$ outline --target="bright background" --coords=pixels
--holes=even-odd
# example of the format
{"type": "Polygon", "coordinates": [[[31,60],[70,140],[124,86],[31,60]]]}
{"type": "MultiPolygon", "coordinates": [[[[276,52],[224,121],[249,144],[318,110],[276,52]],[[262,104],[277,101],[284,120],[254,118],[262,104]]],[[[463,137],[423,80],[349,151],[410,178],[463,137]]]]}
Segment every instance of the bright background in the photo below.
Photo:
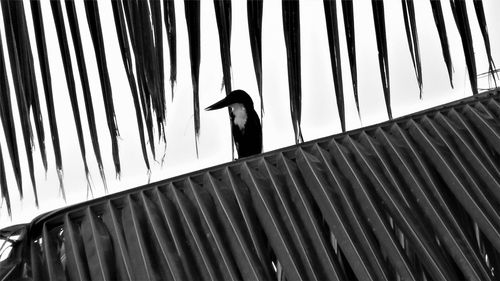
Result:
{"type": "MultiPolygon", "coordinates": [[[[230,128],[226,111],[201,112],[201,130],[198,158],[195,152],[190,68],[183,0],[175,0],[177,25],[178,75],[173,102],[170,97],[168,45],[164,37],[165,70],[167,103],[167,144],[156,143],[157,160],[151,160],[151,175],[148,174],[142,157],[132,98],[123,66],[116,35],[110,1],[99,1],[99,5],[108,64],[120,135],[119,146],[122,171],[120,178],[115,177],[111,153],[111,144],[106,124],[98,73],[82,0],[75,0],[84,44],[96,118],[101,121],[97,126],[109,192],[113,193],[188,172],[226,162],[231,160],[230,128]]],[[[429,1],[414,1],[415,6],[423,72],[423,98],[419,100],[419,92],[406,39],[400,0],[385,0],[385,13],[389,58],[393,116],[397,117],[471,95],[460,38],[447,0],[442,2],[454,70],[453,79],[454,89],[450,85],[429,1]]],[[[83,166],[49,1],[41,1],[52,75],[56,114],[61,141],[65,186],[67,198],[66,203],[60,194],[51,141],[47,137],[46,142],[49,170],[45,175],[37,146],[34,154],[40,207],[35,207],[19,120],[15,122],[23,175],[24,198],[20,201],[3,133],[0,136],[12,204],[12,218],[8,216],[5,201],[0,204],[0,228],[17,223],[28,222],[41,213],[89,199],[83,166]]],[[[303,101],[302,128],[305,141],[341,132],[334,91],[323,5],[321,0],[300,1],[301,25],[302,84],[303,101]]],[[[265,0],[264,4],[263,27],[263,91],[265,111],[263,123],[264,150],[269,151],[294,144],[293,132],[289,110],[286,56],[281,13],[281,0],[265,0]]],[[[350,130],[388,120],[380,79],[371,0],[355,0],[354,7],[361,121],[358,116],[354,102],[343,25],[339,27],[341,41],[347,130],[350,130]]],[[[201,38],[200,107],[204,108],[224,96],[218,37],[213,1],[201,1],[201,38]]],[[[233,89],[245,89],[253,98],[258,113],[260,106],[248,35],[246,0],[232,0],[232,61],[233,89]]],[[[500,61],[500,32],[495,27],[500,26],[500,0],[483,0],[494,59],[500,61]]],[[[486,72],[488,68],[484,46],[472,2],[467,1],[473,38],[478,73],[486,72]]],[[[83,121],[87,155],[93,181],[92,185],[94,197],[105,195],[91,146],[87,123],[83,121]]],[[[28,0],[24,0],[31,42],[35,43],[28,0]]],[[[82,120],[86,120],[79,78],[75,73],[82,120]]],[[[46,136],[50,133],[44,97],[40,98],[42,113],[45,119],[46,136]]],[[[9,66],[3,23],[0,25],[4,56],[9,66]]],[[[18,115],[11,76],[9,72],[14,117],[18,115]]],[[[494,85],[486,78],[479,78],[479,87],[486,88],[494,85]]],[[[339,23],[343,22],[340,1],[338,1],[339,23]]],[[[72,49],[74,72],[78,72],[72,49]]],[[[39,82],[39,92],[42,97],[43,87],[39,82]]],[[[36,65],[37,76],[40,82],[40,71],[36,65]]],[[[33,59],[38,60],[35,47],[33,59]]]]}

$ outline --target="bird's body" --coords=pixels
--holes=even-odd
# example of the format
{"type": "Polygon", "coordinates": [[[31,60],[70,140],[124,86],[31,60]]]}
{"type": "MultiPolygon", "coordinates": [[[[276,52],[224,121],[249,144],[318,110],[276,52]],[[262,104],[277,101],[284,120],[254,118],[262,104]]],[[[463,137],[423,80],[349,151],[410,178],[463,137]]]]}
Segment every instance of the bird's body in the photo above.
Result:
{"type": "Polygon", "coordinates": [[[207,108],[207,110],[213,110],[225,107],[229,107],[233,138],[235,143],[239,158],[245,157],[261,153],[262,151],[262,130],[260,120],[254,109],[252,100],[248,94],[242,90],[234,90],[222,100],[207,108]]]}
{"type": "Polygon", "coordinates": [[[238,154],[240,158],[262,153],[262,131],[259,118],[253,107],[249,110],[243,107],[239,109],[238,106],[231,108],[231,122],[234,142],[235,142],[238,154]]]}

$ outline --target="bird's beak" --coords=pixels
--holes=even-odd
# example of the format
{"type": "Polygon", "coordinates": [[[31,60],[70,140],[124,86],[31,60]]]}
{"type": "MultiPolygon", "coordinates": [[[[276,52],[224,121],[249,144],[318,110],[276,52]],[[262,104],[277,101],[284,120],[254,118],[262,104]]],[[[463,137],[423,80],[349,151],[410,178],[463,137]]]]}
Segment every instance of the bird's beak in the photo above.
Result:
{"type": "Polygon", "coordinates": [[[229,97],[230,96],[226,96],[225,98],[221,100],[206,108],[204,109],[207,110],[213,110],[220,109],[224,107],[226,107],[234,103],[229,97]]]}

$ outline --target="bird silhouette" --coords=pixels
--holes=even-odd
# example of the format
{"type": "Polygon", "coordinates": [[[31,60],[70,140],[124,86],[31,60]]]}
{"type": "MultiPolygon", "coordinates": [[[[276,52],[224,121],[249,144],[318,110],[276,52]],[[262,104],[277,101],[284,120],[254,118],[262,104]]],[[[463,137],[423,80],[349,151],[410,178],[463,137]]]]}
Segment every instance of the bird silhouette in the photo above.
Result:
{"type": "Polygon", "coordinates": [[[238,154],[239,158],[247,157],[253,155],[258,154],[262,152],[262,129],[259,117],[255,111],[251,97],[244,90],[234,90],[223,99],[208,107],[204,110],[214,110],[229,107],[233,138],[238,154]]]}

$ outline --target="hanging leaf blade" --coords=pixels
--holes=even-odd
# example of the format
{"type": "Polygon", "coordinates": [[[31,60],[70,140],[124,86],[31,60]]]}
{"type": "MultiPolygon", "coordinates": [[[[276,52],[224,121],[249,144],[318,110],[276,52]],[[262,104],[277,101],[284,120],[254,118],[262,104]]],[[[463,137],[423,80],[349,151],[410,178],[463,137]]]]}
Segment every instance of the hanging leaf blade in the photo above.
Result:
{"type": "Polygon", "coordinates": [[[354,97],[359,118],[360,117],[359,100],[358,92],[357,71],[356,53],[355,34],[354,16],[353,9],[353,0],[341,0],[344,20],[344,26],[347,45],[348,54],[350,67],[351,71],[351,81],[352,79],[354,97]]]}
{"type": "Polygon", "coordinates": [[[56,113],[54,103],[54,98],[52,90],[52,81],[45,37],[45,33],[41,9],[40,1],[32,0],[34,1],[30,1],[31,7],[33,24],[34,28],[37,49],[42,78],[49,121],[50,132],[53,146],[57,172],[59,180],[61,193],[65,195],[63,179],[63,170],[62,159],[58,129],[56,119],[56,113]]]}
{"type": "Polygon", "coordinates": [[[200,118],[199,95],[199,80],[200,58],[200,9],[200,0],[184,0],[185,10],[185,14],[188,32],[189,50],[191,66],[191,75],[193,91],[193,103],[194,119],[195,139],[196,153],[198,156],[198,142],[200,131],[200,118]]]}
{"type": "Polygon", "coordinates": [[[407,38],[408,44],[418,84],[420,92],[420,98],[422,98],[422,85],[423,87],[422,71],[420,55],[419,46],[418,35],[416,23],[415,12],[413,0],[402,0],[403,12],[404,21],[407,38]]]}
{"type": "Polygon", "coordinates": [[[90,182],[90,175],[86,157],[85,143],[84,142],[82,125],[76,93],[75,81],[72,69],[72,64],[69,49],[67,36],[63,18],[61,3],[57,0],[51,0],[50,2],[58,39],[59,47],[61,53],[65,74],[66,82],[67,86],[73,113],[73,117],[75,122],[81,155],[83,161],[88,187],[89,188],[91,187],[90,182]]]}
{"type": "Polygon", "coordinates": [[[15,1],[2,1],[1,4],[4,17],[4,24],[8,51],[10,59],[12,76],[14,81],[14,85],[22,130],[26,154],[28,161],[29,172],[35,198],[35,203],[38,207],[38,201],[37,188],[34,171],[33,148],[33,133],[29,115],[30,105],[30,98],[25,87],[25,83],[23,73],[25,74],[30,71],[26,66],[27,55],[24,51],[22,44],[19,37],[19,30],[15,27],[18,23],[14,21],[18,11],[16,5],[15,1]]]}
{"type": "MultiPolygon", "coordinates": [[[[150,170],[149,160],[148,157],[144,132],[144,126],[142,116],[142,112],[139,97],[138,90],[136,86],[136,79],[132,67],[133,67],[132,63],[131,52],[129,46],[128,39],[129,37],[126,31],[126,25],[124,16],[123,7],[121,0],[117,0],[115,1],[111,1],[115,26],[121,53],[122,60],[124,65],[132,95],[138,128],[143,158],[148,171],[150,170]]],[[[153,158],[155,154],[153,143],[152,146],[153,158]]]]}
{"type": "Polygon", "coordinates": [[[452,63],[447,36],[447,32],[442,9],[441,2],[440,0],[430,0],[431,6],[436,27],[439,35],[442,53],[447,68],[450,84],[453,89],[453,79],[452,75],[453,69],[452,63]]]}
{"type": "Polygon", "coordinates": [[[94,106],[92,101],[92,97],[84,54],[83,45],[80,33],[80,29],[78,21],[74,0],[66,0],[65,4],[68,21],[70,28],[75,53],[77,62],[84,100],[88,125],[94,152],[105,190],[107,190],[107,186],[104,171],[100,149],[98,132],[97,134],[96,120],[94,112],[94,106]]]}
{"type": "Polygon", "coordinates": [[[170,79],[172,94],[172,100],[174,96],[174,86],[176,82],[177,76],[177,45],[176,24],[175,9],[175,5],[173,0],[163,0],[164,8],[164,19],[168,43],[169,47],[170,63],[170,79]]]}
{"type": "Polygon", "coordinates": [[[388,56],[386,34],[385,22],[384,15],[384,7],[383,0],[372,0],[372,6],[376,36],[378,52],[379,64],[381,79],[387,111],[389,119],[392,119],[391,99],[390,94],[390,80],[389,71],[388,56]]]}
{"type": "Polygon", "coordinates": [[[93,43],[99,74],[101,84],[101,88],[103,97],[108,128],[111,137],[112,149],[112,154],[115,167],[115,173],[119,176],[121,171],[117,139],[118,139],[119,135],[114,106],[112,90],[108,70],[104,45],[104,41],[102,31],[97,1],[84,1],[87,18],[87,22],[89,27],[93,43]]]}
{"type": "MultiPolygon", "coordinates": [[[[0,117],[7,146],[18,189],[21,198],[23,198],[22,178],[16,134],[10,96],[10,90],[7,75],[5,61],[3,53],[0,53],[0,100],[3,100],[0,104],[0,117]]],[[[3,43],[0,37],[0,50],[3,50],[3,43]]]]}
{"type": "Polygon", "coordinates": [[[231,0],[214,0],[214,5],[219,37],[220,49],[222,63],[223,75],[224,86],[227,96],[231,91],[231,54],[230,50],[231,34],[231,0]]]}
{"type": "Polygon", "coordinates": [[[483,38],[484,43],[486,52],[488,58],[489,70],[491,76],[494,80],[496,86],[496,81],[495,77],[496,67],[492,56],[490,42],[487,25],[484,11],[483,2],[482,0],[475,0],[474,2],[473,0],[475,10],[479,25],[483,38]]]}
{"type": "Polygon", "coordinates": [[[261,106],[261,113],[260,111],[261,121],[262,121],[264,109],[263,99],[262,80],[262,29],[263,7],[263,0],[247,0],[247,13],[250,43],[252,54],[254,68],[256,77],[260,100],[261,106]]]}
{"type": "Polygon", "coordinates": [[[331,65],[335,90],[338,111],[342,132],[346,131],[345,120],[344,96],[343,87],[342,76],[341,59],[339,39],[338,24],[336,2],[336,0],[323,0],[326,22],[330,54],[331,65]]]}
{"type": "Polygon", "coordinates": [[[299,1],[292,1],[282,0],[282,9],[284,33],[287,58],[288,78],[290,102],[290,110],[295,137],[295,142],[298,143],[303,141],[300,123],[301,123],[301,104],[302,100],[301,85],[301,65],[300,42],[300,16],[299,1]]]}
{"type": "Polygon", "coordinates": [[[135,68],[137,75],[137,83],[140,103],[142,107],[142,111],[146,126],[151,150],[154,158],[155,158],[155,143],[153,131],[153,123],[152,116],[153,114],[151,105],[151,79],[149,79],[150,85],[147,85],[146,70],[145,64],[149,65],[146,61],[142,40],[142,25],[140,21],[141,17],[139,13],[143,10],[140,10],[137,1],[119,1],[119,4],[123,3],[123,8],[130,37],[130,40],[135,59],[135,68]]]}
{"type": "Polygon", "coordinates": [[[450,4],[457,27],[460,34],[464,54],[469,76],[469,78],[473,94],[478,94],[477,81],[477,75],[475,58],[472,35],[470,28],[467,11],[466,2],[461,0],[450,0],[450,4]]]}

